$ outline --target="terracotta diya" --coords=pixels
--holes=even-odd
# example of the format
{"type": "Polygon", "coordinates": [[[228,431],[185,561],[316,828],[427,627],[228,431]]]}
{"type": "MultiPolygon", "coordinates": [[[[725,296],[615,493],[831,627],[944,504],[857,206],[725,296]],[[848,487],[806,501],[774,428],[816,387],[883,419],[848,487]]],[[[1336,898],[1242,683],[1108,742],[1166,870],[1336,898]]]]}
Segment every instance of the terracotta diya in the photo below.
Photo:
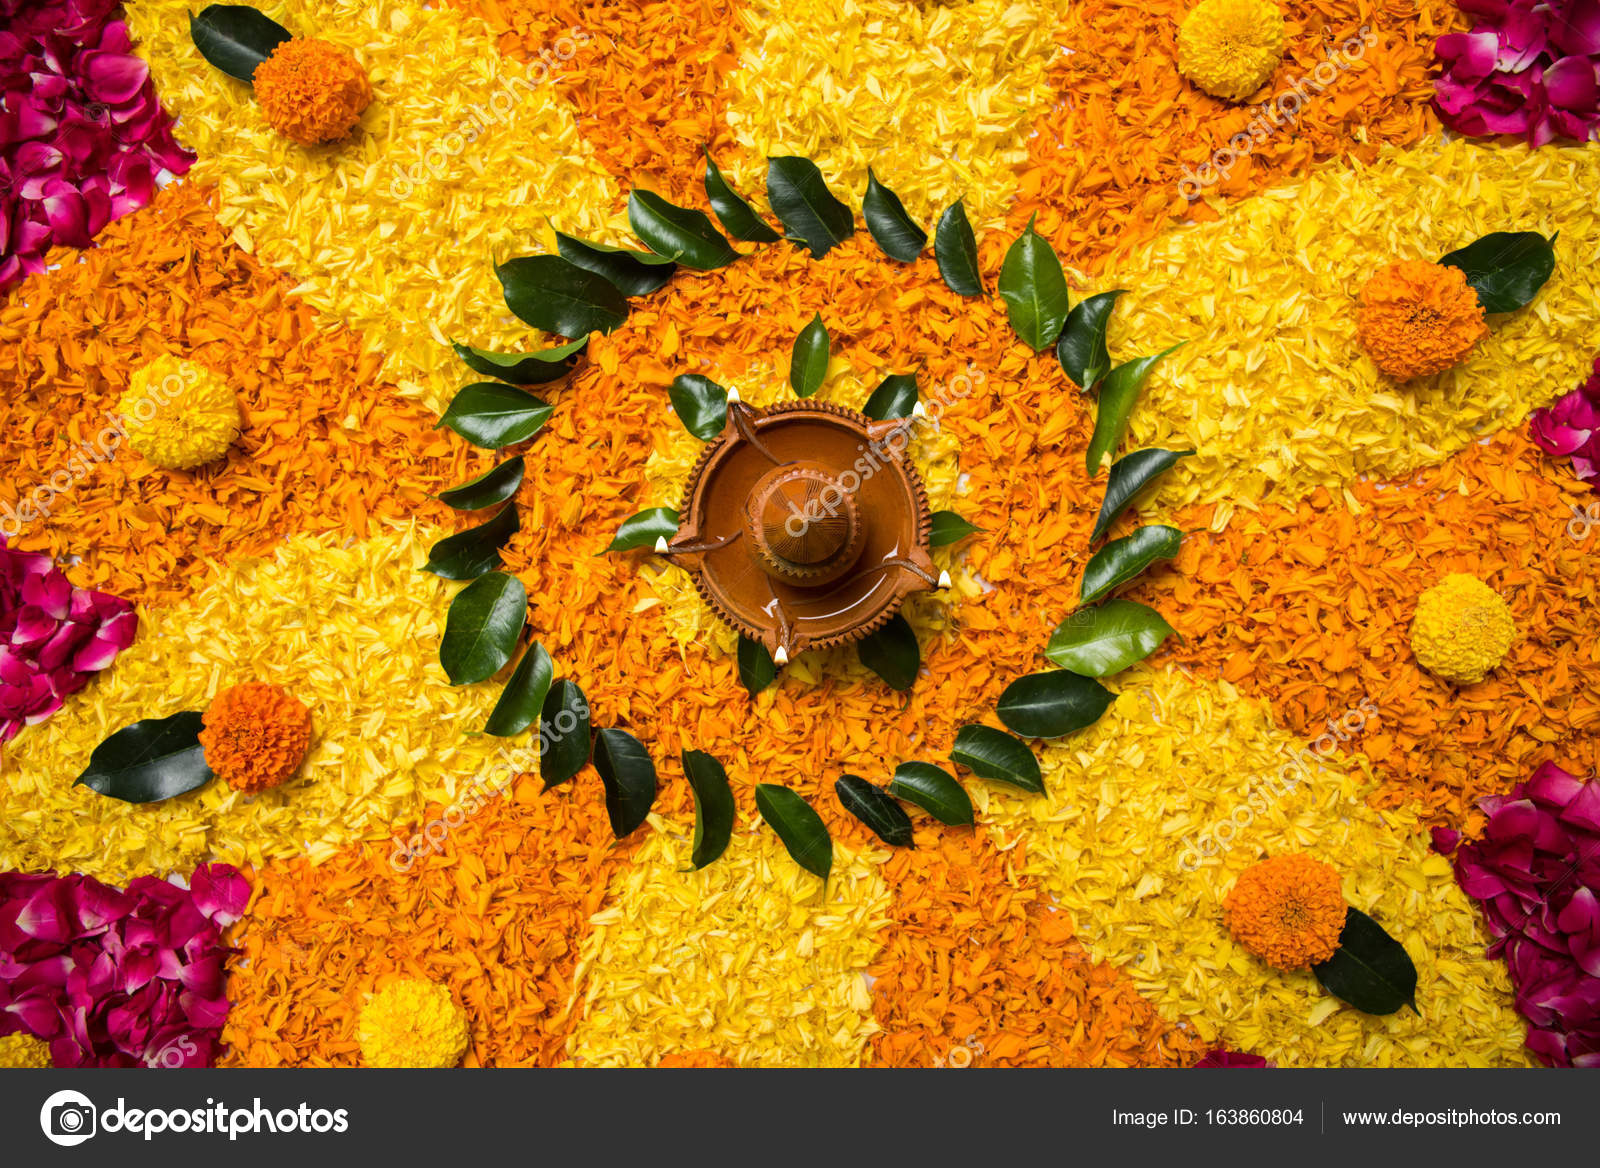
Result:
{"type": "Polygon", "coordinates": [[[785,403],[758,410],[731,396],[724,431],[706,447],[692,471],[675,538],[658,541],[655,550],[690,572],[701,596],[730,627],[763,644],[780,666],[798,653],[860,639],[889,622],[908,594],[949,584],[929,558],[931,517],[924,486],[905,454],[912,434],[909,419],[873,421],[859,412],[829,404],[785,403]]]}

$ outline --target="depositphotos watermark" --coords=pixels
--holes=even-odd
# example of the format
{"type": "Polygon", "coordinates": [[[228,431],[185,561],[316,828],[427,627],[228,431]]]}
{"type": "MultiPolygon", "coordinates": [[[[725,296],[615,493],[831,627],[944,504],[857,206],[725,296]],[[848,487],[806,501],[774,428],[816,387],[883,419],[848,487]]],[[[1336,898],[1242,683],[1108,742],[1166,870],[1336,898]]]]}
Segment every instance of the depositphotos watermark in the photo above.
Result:
{"type": "Polygon", "coordinates": [[[1227,145],[1215,151],[1210,160],[1196,169],[1185,165],[1177,187],[1178,193],[1191,202],[1199,200],[1205,189],[1229,178],[1235,167],[1271,138],[1294,127],[1312,98],[1325,92],[1339,77],[1352,68],[1379,39],[1370,25],[1362,25],[1356,35],[1337,47],[1325,46],[1326,59],[1316,65],[1309,75],[1296,78],[1260,107],[1245,129],[1232,137],[1227,145]]]}
{"type": "MultiPolygon", "coordinates": [[[[60,496],[68,493],[92,473],[96,466],[112,460],[127,437],[127,418],[120,413],[113,416],[92,440],[86,440],[71,448],[62,466],[26,494],[19,495],[16,504],[0,500],[0,537],[13,540],[30,524],[50,516],[60,496]]],[[[180,373],[168,374],[135,401],[127,412],[139,423],[148,423],[199,377],[199,370],[187,365],[180,373]]]]}
{"type": "Polygon", "coordinates": [[[1573,542],[1581,543],[1586,541],[1592,528],[1600,525],[1600,503],[1591,502],[1586,509],[1572,503],[1572,518],[1566,523],[1566,533],[1573,542]]]}
{"type": "Polygon", "coordinates": [[[86,1096],[74,1090],[62,1090],[49,1095],[40,1110],[40,1125],[45,1137],[58,1146],[77,1146],[98,1135],[123,1133],[141,1136],[146,1142],[161,1134],[227,1135],[231,1142],[243,1135],[287,1134],[340,1134],[349,1131],[348,1109],[313,1108],[303,1101],[295,1108],[270,1109],[255,1097],[250,1107],[230,1108],[226,1102],[207,1098],[203,1107],[162,1109],[129,1108],[120,1096],[113,1107],[102,1111],[86,1096]]]}
{"type": "Polygon", "coordinates": [[[549,720],[540,719],[537,744],[512,748],[501,747],[497,761],[473,778],[471,785],[448,806],[443,814],[430,820],[409,839],[394,837],[389,862],[395,872],[405,875],[426,853],[439,854],[452,833],[460,828],[492,799],[506,796],[518,774],[535,773],[536,765],[556,744],[588,723],[590,710],[582,698],[576,710],[563,709],[549,720]]]}
{"type": "Polygon", "coordinates": [[[847,496],[852,496],[890,460],[902,458],[920,429],[930,426],[937,428],[946,409],[953,403],[964,399],[987,382],[986,374],[975,369],[970,375],[960,374],[935,387],[928,404],[918,402],[911,415],[900,419],[892,429],[871,443],[857,446],[858,455],[852,466],[834,476],[835,480],[802,507],[792,500],[788,501],[791,511],[784,525],[786,533],[793,539],[801,539],[813,524],[838,514],[847,496]]]}
{"type": "Polygon", "coordinates": [[[1330,718],[1325,723],[1328,731],[1305,748],[1285,752],[1287,760],[1275,773],[1254,775],[1248,784],[1246,799],[1227,816],[1200,833],[1198,837],[1187,835],[1183,838],[1184,849],[1177,862],[1178,869],[1185,874],[1200,870],[1205,860],[1230,851],[1238,835],[1273,804],[1296,793],[1301,781],[1311,782],[1314,767],[1320,773],[1324,768],[1321,762],[1368,729],[1378,716],[1380,707],[1370,698],[1365,698],[1349,709],[1337,720],[1330,718]]]}
{"type": "Polygon", "coordinates": [[[554,39],[554,47],[541,49],[536,59],[528,63],[526,76],[503,76],[484,104],[467,106],[468,114],[455,129],[439,135],[418,153],[417,160],[408,169],[395,165],[389,193],[402,201],[427,182],[442,180],[450,171],[452,161],[459,158],[491,127],[509,125],[523,99],[565,68],[581,48],[593,42],[591,34],[576,25],[554,39]]]}

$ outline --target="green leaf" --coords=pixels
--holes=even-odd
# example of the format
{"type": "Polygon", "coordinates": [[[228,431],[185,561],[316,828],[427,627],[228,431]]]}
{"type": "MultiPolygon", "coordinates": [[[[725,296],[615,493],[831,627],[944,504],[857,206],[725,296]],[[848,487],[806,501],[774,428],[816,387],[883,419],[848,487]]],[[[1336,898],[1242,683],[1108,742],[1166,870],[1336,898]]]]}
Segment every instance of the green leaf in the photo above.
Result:
{"type": "Polygon", "coordinates": [[[791,386],[798,397],[806,398],[817,392],[825,381],[829,359],[830,337],[818,312],[799,334],[792,349],[789,378],[791,386]]]}
{"type": "Polygon", "coordinates": [[[648,753],[636,737],[621,729],[608,728],[599,730],[594,745],[594,763],[605,787],[607,812],[615,838],[621,839],[639,828],[646,820],[657,793],[656,770],[648,753]]]}
{"type": "Polygon", "coordinates": [[[863,204],[863,215],[872,236],[884,252],[892,259],[906,263],[916,261],[927,240],[927,233],[917,226],[906,211],[900,198],[892,191],[879,184],[869,166],[869,181],[863,204]]]}
{"type": "Polygon", "coordinates": [[[163,718],[138,721],[113,733],[93,750],[87,767],[76,779],[74,785],[84,785],[100,794],[131,803],[149,803],[177,796],[201,787],[214,776],[205,760],[198,736],[203,728],[202,712],[185,711],[163,718]]]}
{"type": "Polygon", "coordinates": [[[1158,354],[1121,363],[1106,375],[1098,397],[1096,425],[1087,450],[1087,471],[1092,476],[1096,475],[1105,459],[1113,454],[1125,431],[1139,392],[1150,372],[1158,362],[1184,343],[1180,342],[1158,354]]]}
{"type": "Polygon", "coordinates": [[[553,681],[553,663],[547,651],[539,643],[533,643],[524,654],[497,702],[485,727],[485,733],[498,737],[511,737],[528,729],[538,718],[553,681]]]}
{"type": "Polygon", "coordinates": [[[1175,451],[1162,449],[1142,449],[1128,454],[1114,463],[1109,472],[1105,495],[1091,535],[1090,544],[1100,540],[1139,493],[1184,457],[1192,455],[1194,450],[1175,451]]]}
{"type": "Polygon", "coordinates": [[[1367,914],[1350,906],[1340,938],[1340,947],[1330,959],[1312,967],[1312,971],[1324,988],[1359,1010],[1374,1015],[1392,1014],[1407,1005],[1418,1014],[1415,1002],[1417,971],[1406,950],[1367,914]]]}
{"type": "Polygon", "coordinates": [[[545,791],[566,782],[578,773],[588,761],[591,753],[590,710],[584,693],[576,683],[567,679],[557,679],[551,687],[540,711],[540,772],[545,791]]]}
{"type": "Polygon", "coordinates": [[[833,854],[831,839],[821,818],[801,796],[789,788],[774,784],[758,784],[756,791],[757,808],[762,817],[775,831],[793,859],[805,869],[826,880],[831,869],[833,854]]]}
{"type": "Polygon", "coordinates": [[[1001,271],[998,291],[1007,305],[1009,319],[1018,336],[1037,352],[1054,345],[1062,332],[1068,312],[1068,291],[1062,267],[1049,243],[1033,229],[1034,218],[1030,218],[1029,224],[1008,250],[1001,271]]]}
{"type": "Polygon", "coordinates": [[[782,237],[763,221],[748,202],[738,195],[727,182],[708,151],[706,153],[705,190],[715,213],[730,236],[741,241],[763,243],[777,242],[782,237]]]}
{"type": "Polygon", "coordinates": [[[678,527],[678,512],[672,508],[658,507],[644,510],[626,519],[605,551],[610,552],[625,551],[647,546],[654,546],[659,538],[670,540],[676,535],[678,527]]]}
{"type": "Polygon", "coordinates": [[[725,387],[700,374],[684,374],[675,378],[669,390],[669,397],[675,414],[688,432],[702,441],[710,441],[719,436],[726,424],[728,392],[725,387]]]}
{"type": "Polygon", "coordinates": [[[920,651],[914,631],[902,615],[896,614],[881,628],[864,637],[858,644],[858,652],[862,664],[876,673],[894,689],[901,691],[910,689],[916,680],[921,664],[920,651]]]}
{"type": "Polygon", "coordinates": [[[1056,665],[1086,677],[1105,677],[1118,673],[1153,653],[1174,630],[1155,610],[1135,602],[1115,598],[1098,606],[1078,610],[1058,625],[1047,643],[1044,655],[1056,665]]]}
{"type": "Polygon", "coordinates": [[[970,799],[958,781],[944,769],[930,764],[912,761],[900,764],[888,788],[888,794],[918,806],[943,823],[953,826],[972,826],[975,820],[970,799]]]}
{"type": "Polygon", "coordinates": [[[525,462],[521,456],[516,456],[499,464],[468,482],[441,492],[436,498],[458,511],[474,511],[486,508],[514,497],[522,483],[525,471],[525,462]]]}
{"type": "Polygon", "coordinates": [[[570,338],[584,338],[594,331],[608,333],[624,322],[630,312],[626,297],[604,277],[586,270],[555,254],[513,258],[495,268],[508,307],[520,320],[543,331],[570,338]]]}
{"type": "Polygon", "coordinates": [[[674,261],[654,253],[618,247],[580,239],[557,231],[555,235],[559,254],[573,264],[603,277],[627,297],[643,296],[658,290],[670,281],[677,267],[674,261]]]}
{"type": "Polygon", "coordinates": [[[255,69],[280,43],[292,39],[292,33],[251,6],[214,4],[204,8],[198,15],[190,14],[190,35],[196,47],[208,62],[223,72],[246,83],[252,82],[255,69]]]}
{"type": "Polygon", "coordinates": [[[515,503],[508,503],[486,522],[437,541],[430,550],[428,562],[420,569],[450,580],[472,580],[497,567],[501,560],[500,551],[521,526],[515,503]]]}
{"type": "Polygon", "coordinates": [[[543,384],[563,378],[576,367],[578,357],[588,344],[588,336],[558,347],[526,354],[501,353],[479,349],[452,342],[453,351],[475,372],[517,385],[543,384]]]}
{"type": "Polygon", "coordinates": [[[910,417],[918,401],[918,388],[915,374],[892,374],[884,378],[862,408],[862,412],[869,418],[880,421],[889,419],[910,417]]]}
{"type": "Polygon", "coordinates": [[[807,158],[786,156],[768,158],[767,191],[770,205],[784,226],[789,239],[808,247],[814,259],[819,258],[855,232],[854,219],[850,208],[832,195],[818,167],[807,158]]]}
{"type": "Polygon", "coordinates": [[[498,449],[525,441],[538,432],[553,412],[553,407],[539,398],[511,386],[493,382],[477,382],[459,390],[439,422],[475,445],[490,449],[498,449]]]}
{"type": "Polygon", "coordinates": [[[835,789],[837,797],[844,808],[867,826],[884,842],[895,847],[914,847],[912,823],[905,812],[891,796],[873,784],[857,776],[846,774],[836,781],[835,789]]]}
{"type": "Polygon", "coordinates": [[[491,677],[509,662],[526,619],[527,597],[524,586],[517,577],[501,572],[489,572],[468,585],[452,600],[440,649],[440,660],[452,685],[475,684],[491,677]]]}
{"type": "Polygon", "coordinates": [[[1011,683],[1001,695],[996,712],[1005,726],[1017,735],[1036,738],[1056,738],[1084,729],[1098,720],[1115,699],[1115,695],[1093,680],[1066,670],[1052,670],[1025,676],[1011,683]]]}
{"type": "Polygon", "coordinates": [[[1003,731],[982,724],[970,724],[960,729],[951,754],[952,761],[971,770],[980,777],[1013,785],[1033,793],[1043,794],[1044,786],[1038,761],[1026,744],[1003,731]]]}
{"type": "Polygon", "coordinates": [[[1106,338],[1110,319],[1115,302],[1127,290],[1115,289],[1088,297],[1071,308],[1057,344],[1057,357],[1064,371],[1083,391],[1089,391],[1111,368],[1106,338]]]}
{"type": "Polygon", "coordinates": [[[983,530],[966,520],[954,511],[946,510],[933,512],[930,539],[931,546],[936,547],[952,544],[972,534],[983,530]]]}
{"type": "Polygon", "coordinates": [[[657,254],[698,270],[712,270],[732,263],[739,258],[739,254],[703,211],[678,207],[648,190],[635,190],[630,196],[628,208],[629,223],[636,234],[657,254]]]}
{"type": "Polygon", "coordinates": [[[721,857],[730,841],[735,818],[735,802],[725,770],[720,762],[710,754],[697,750],[683,750],[681,755],[685,774],[695,795],[696,819],[691,859],[694,869],[702,869],[721,857]]]}
{"type": "Polygon", "coordinates": [[[1109,542],[1091,558],[1085,569],[1080,590],[1080,602],[1089,605],[1120,585],[1134,578],[1156,561],[1171,558],[1179,553],[1183,532],[1170,526],[1153,525],[1138,528],[1128,536],[1109,542]]]}
{"type": "Polygon", "coordinates": [[[965,211],[963,201],[959,199],[943,213],[936,227],[935,236],[935,256],[943,280],[950,289],[962,296],[975,297],[984,295],[975,236],[965,211]]]}
{"type": "Polygon", "coordinates": [[[737,650],[737,662],[740,679],[752,699],[760,692],[772,684],[776,677],[776,666],[770,654],[762,643],[740,633],[737,650]]]}
{"type": "Polygon", "coordinates": [[[1497,232],[1484,236],[1472,244],[1442,257],[1439,263],[1460,268],[1476,292],[1486,314],[1515,311],[1529,304],[1553,273],[1555,265],[1554,245],[1557,235],[1546,238],[1535,232],[1497,232]]]}

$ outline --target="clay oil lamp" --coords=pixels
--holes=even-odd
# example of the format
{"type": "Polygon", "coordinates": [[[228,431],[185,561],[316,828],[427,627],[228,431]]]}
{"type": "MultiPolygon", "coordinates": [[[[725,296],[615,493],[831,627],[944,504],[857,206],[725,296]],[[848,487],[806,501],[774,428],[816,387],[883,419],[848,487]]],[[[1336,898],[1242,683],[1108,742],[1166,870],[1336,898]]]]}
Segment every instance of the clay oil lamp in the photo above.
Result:
{"type": "Polygon", "coordinates": [[[758,411],[734,395],[722,433],[707,445],[691,473],[676,537],[658,542],[654,550],[690,572],[704,601],[733,629],[763,645],[779,666],[802,652],[859,640],[888,623],[909,594],[950,584],[930,558],[931,514],[922,481],[906,456],[911,419],[871,420],[859,412],[830,404],[784,403],[758,411]]]}

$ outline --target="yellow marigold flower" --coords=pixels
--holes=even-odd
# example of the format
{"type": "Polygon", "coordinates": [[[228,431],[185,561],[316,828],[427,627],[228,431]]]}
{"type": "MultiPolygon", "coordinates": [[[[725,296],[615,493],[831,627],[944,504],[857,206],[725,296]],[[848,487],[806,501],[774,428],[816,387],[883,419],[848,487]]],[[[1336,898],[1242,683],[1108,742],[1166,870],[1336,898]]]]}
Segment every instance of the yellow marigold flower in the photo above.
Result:
{"type": "Polygon", "coordinates": [[[260,682],[248,682],[219,692],[205,712],[199,738],[207,765],[238,791],[255,793],[281,784],[299,769],[309,747],[312,727],[311,713],[303,703],[280,687],[260,682]]]}
{"type": "Polygon", "coordinates": [[[0,1068],[41,1068],[54,1066],[49,1044],[31,1035],[19,1033],[0,1038],[0,1068]]]}
{"type": "Polygon", "coordinates": [[[444,985],[419,979],[394,980],[377,993],[360,1013],[359,1040],[367,1066],[394,1068],[434,1068],[453,1067],[460,1061],[468,1046],[467,1018],[444,985]]]}
{"type": "Polygon", "coordinates": [[[1411,644],[1419,664],[1442,679],[1461,684],[1478,683],[1502,661],[1514,640],[1516,629],[1508,603],[1488,585],[1468,574],[1452,574],[1420,595],[1410,634],[1411,644]]]}
{"type": "Polygon", "coordinates": [[[1459,364],[1489,332],[1480,300],[1460,269],[1427,261],[1413,260],[1390,263],[1376,272],[1361,291],[1358,318],[1359,340],[1385,375],[1399,381],[1436,374],[1459,364]]]}
{"type": "Polygon", "coordinates": [[[1183,20],[1178,39],[1180,71],[1206,93],[1230,101],[1243,101],[1269,80],[1282,57],[1287,35],[1282,12],[1273,0],[1204,0],[1183,20]]]}
{"type": "Polygon", "coordinates": [[[346,138],[374,97],[366,71],[350,52],[338,46],[316,38],[294,38],[280,43],[256,69],[253,78],[254,93],[269,125],[294,141],[307,145],[316,145],[346,138]]]}
{"type": "Polygon", "coordinates": [[[1304,970],[1329,959],[1337,949],[1347,913],[1337,870],[1300,852],[1269,858],[1244,871],[1222,904],[1229,931],[1242,945],[1269,964],[1283,970],[1304,970]]]}
{"type": "Polygon", "coordinates": [[[242,417],[234,391],[212,371],[169,355],[162,355],[134,372],[118,408],[125,421],[129,445],[149,462],[164,469],[187,470],[222,458],[241,431],[242,417]]]}

